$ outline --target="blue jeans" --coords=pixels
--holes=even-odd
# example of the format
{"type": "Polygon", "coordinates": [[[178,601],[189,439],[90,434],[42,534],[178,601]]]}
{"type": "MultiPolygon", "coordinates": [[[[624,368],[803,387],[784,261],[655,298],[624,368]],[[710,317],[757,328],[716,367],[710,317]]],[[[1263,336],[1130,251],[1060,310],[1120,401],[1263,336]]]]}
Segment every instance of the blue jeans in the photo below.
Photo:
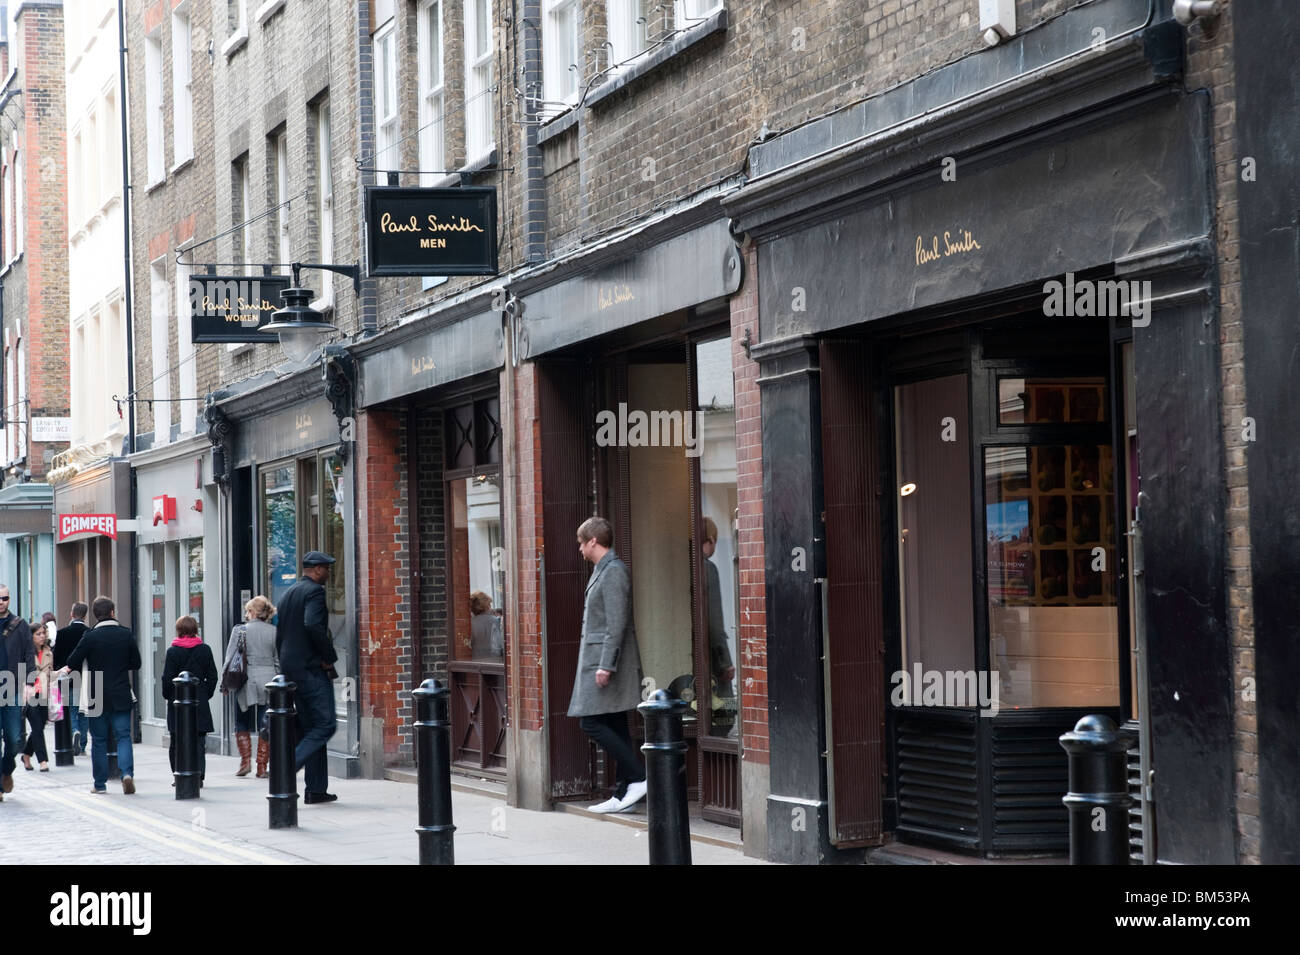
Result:
{"type": "Polygon", "coordinates": [[[303,734],[295,750],[295,770],[305,767],[304,786],[306,792],[323,793],[327,791],[328,764],[326,744],[337,729],[334,696],[331,682],[322,672],[306,674],[295,680],[297,686],[295,698],[298,715],[298,722],[303,734]]]}
{"type": "Polygon", "coordinates": [[[106,788],[108,773],[107,737],[110,725],[115,735],[118,767],[123,777],[134,776],[133,755],[131,736],[131,710],[105,710],[101,716],[89,718],[90,730],[93,741],[91,752],[92,778],[95,789],[102,790],[106,788]]]}
{"type": "Polygon", "coordinates": [[[85,754],[89,738],[89,717],[79,709],[78,693],[70,693],[69,712],[71,733],[81,733],[79,744],[74,754],[85,754]]]}
{"type": "Polygon", "coordinates": [[[0,706],[0,748],[4,752],[0,762],[0,775],[12,775],[18,753],[23,749],[23,711],[21,706],[13,705],[0,706]]]}

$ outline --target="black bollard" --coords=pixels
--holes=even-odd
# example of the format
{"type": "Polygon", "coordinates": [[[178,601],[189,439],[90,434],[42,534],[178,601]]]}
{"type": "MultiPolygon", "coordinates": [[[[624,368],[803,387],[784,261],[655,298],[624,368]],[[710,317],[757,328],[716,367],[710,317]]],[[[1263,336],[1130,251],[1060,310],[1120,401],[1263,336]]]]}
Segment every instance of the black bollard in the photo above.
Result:
{"type": "Polygon", "coordinates": [[[418,771],[418,813],[419,865],[454,865],[454,839],[450,779],[450,745],[449,690],[436,680],[427,679],[412,694],[416,701],[416,747],[418,771]]]}
{"type": "Polygon", "coordinates": [[[269,829],[296,828],[298,824],[298,795],[296,791],[296,769],[293,738],[295,718],[293,703],[296,684],[285,679],[284,675],[278,675],[265,686],[269,693],[268,728],[270,753],[269,790],[269,829]]]}
{"type": "Polygon", "coordinates": [[[173,710],[173,745],[175,756],[174,778],[175,782],[175,799],[179,800],[200,798],[200,777],[198,751],[198,705],[197,692],[200,681],[188,671],[184,671],[173,680],[174,689],[173,710]]]}
{"type": "Polygon", "coordinates": [[[1059,741],[1069,756],[1069,792],[1062,798],[1070,814],[1070,865],[1129,865],[1128,809],[1133,800],[1127,789],[1126,754],[1131,742],[1130,734],[1118,729],[1113,721],[1105,715],[1089,715],[1079,720],[1072,732],[1062,735],[1059,741]]]}
{"type": "Polygon", "coordinates": [[[72,708],[70,704],[70,680],[65,676],[58,679],[57,685],[61,702],[61,717],[55,724],[55,766],[74,766],[74,752],[72,744],[72,708]]]}
{"type": "Polygon", "coordinates": [[[649,865],[691,865],[691,857],[687,793],[686,758],[688,747],[684,739],[682,717],[688,707],[687,703],[661,689],[637,707],[645,721],[645,743],[641,748],[646,757],[647,785],[647,810],[649,826],[649,865]]]}

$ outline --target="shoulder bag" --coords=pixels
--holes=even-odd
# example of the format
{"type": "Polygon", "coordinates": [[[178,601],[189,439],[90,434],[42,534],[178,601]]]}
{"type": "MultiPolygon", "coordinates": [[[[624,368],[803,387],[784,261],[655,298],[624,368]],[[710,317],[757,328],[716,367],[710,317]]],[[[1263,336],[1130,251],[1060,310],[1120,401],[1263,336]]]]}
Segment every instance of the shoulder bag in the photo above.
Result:
{"type": "Polygon", "coordinates": [[[238,644],[230,659],[222,670],[221,688],[223,693],[236,693],[244,687],[248,679],[246,637],[246,626],[241,623],[238,633],[238,644]]]}

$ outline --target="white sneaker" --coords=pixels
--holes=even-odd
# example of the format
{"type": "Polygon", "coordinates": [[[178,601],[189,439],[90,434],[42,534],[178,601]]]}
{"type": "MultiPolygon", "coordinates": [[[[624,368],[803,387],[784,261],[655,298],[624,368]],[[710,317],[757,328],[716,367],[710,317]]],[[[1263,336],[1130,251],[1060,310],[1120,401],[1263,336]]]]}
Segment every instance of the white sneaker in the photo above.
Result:
{"type": "Polygon", "coordinates": [[[629,783],[625,796],[618,804],[616,811],[621,812],[626,812],[631,810],[641,799],[645,798],[647,791],[647,781],[643,781],[629,783]]]}
{"type": "Polygon", "coordinates": [[[617,797],[612,797],[602,802],[588,807],[588,811],[596,813],[606,813],[618,811],[622,802],[617,797]]]}

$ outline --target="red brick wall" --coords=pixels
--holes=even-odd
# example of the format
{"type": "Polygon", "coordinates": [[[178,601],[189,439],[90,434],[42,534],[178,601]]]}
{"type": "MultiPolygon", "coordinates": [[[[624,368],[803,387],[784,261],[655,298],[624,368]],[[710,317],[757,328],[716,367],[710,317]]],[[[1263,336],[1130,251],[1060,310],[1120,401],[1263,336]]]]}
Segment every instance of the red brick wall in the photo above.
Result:
{"type": "Polygon", "coordinates": [[[763,478],[758,364],[746,357],[743,343],[747,328],[755,341],[758,336],[757,256],[753,246],[745,253],[746,277],[743,287],[731,300],[731,319],[735,389],[737,484],[739,515],[740,619],[740,664],[742,720],[742,751],[744,760],[767,764],[769,759],[766,660],[765,587],[763,521],[763,478]]]}
{"type": "Polygon", "coordinates": [[[384,757],[389,761],[412,758],[411,734],[412,702],[408,693],[410,649],[408,504],[402,416],[394,412],[371,409],[358,416],[359,473],[357,543],[361,587],[358,615],[360,700],[362,717],[383,718],[384,757]]]}
{"type": "Polygon", "coordinates": [[[519,697],[517,724],[520,729],[536,731],[544,726],[543,684],[539,584],[536,570],[542,549],[540,431],[536,365],[522,362],[515,372],[515,432],[512,439],[519,466],[515,476],[517,499],[516,513],[517,577],[514,583],[518,606],[518,616],[512,627],[512,653],[518,653],[519,697]]]}

